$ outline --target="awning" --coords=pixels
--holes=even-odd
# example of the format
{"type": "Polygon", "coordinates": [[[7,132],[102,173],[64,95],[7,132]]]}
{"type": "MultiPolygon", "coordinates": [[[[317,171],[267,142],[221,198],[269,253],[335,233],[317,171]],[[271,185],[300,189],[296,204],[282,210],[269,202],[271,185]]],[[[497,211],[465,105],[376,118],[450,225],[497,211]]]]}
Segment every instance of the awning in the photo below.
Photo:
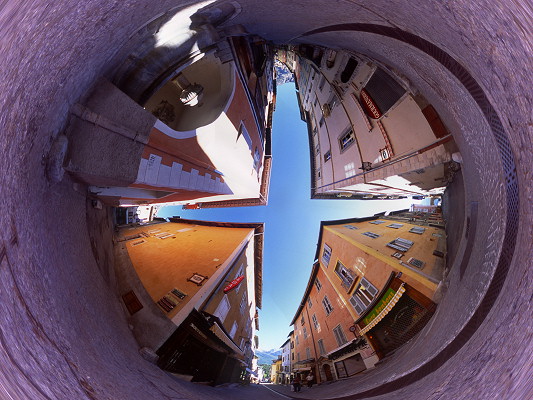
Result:
{"type": "Polygon", "coordinates": [[[243,351],[230,339],[219,325],[216,322],[211,326],[210,330],[224,343],[235,352],[239,356],[244,357],[243,351]]]}
{"type": "Polygon", "coordinates": [[[298,372],[311,371],[311,368],[309,367],[306,367],[302,368],[294,369],[293,372],[298,372]]]}
{"type": "Polygon", "coordinates": [[[404,284],[403,282],[392,298],[377,316],[369,323],[365,327],[360,330],[360,335],[364,334],[370,330],[380,322],[391,310],[398,301],[405,291],[404,284]]]}

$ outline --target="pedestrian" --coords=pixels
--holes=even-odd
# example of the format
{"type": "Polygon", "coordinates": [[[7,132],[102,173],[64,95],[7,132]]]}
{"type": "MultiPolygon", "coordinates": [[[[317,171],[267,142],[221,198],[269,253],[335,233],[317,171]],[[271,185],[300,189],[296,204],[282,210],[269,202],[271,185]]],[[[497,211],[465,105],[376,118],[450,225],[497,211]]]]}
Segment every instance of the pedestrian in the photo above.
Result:
{"type": "Polygon", "coordinates": [[[313,384],[314,377],[312,373],[313,372],[309,373],[307,377],[306,378],[308,388],[311,388],[313,384]]]}
{"type": "Polygon", "coordinates": [[[296,377],[293,380],[293,387],[295,392],[300,392],[301,390],[301,384],[300,380],[298,376],[294,376],[296,377]]]}

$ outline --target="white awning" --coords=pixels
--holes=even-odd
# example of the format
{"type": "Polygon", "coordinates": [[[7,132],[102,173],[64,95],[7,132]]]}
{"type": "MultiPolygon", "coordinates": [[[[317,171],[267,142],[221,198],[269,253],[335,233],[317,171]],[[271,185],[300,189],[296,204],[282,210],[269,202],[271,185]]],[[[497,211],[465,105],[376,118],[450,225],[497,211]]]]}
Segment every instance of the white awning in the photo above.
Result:
{"type": "Polygon", "coordinates": [[[360,330],[360,335],[364,334],[370,330],[380,322],[391,310],[398,301],[405,291],[404,284],[402,283],[398,290],[384,308],[370,323],[360,330]]]}
{"type": "Polygon", "coordinates": [[[350,345],[358,339],[354,339],[332,350],[325,355],[328,357],[332,354],[350,345]]]}
{"type": "Polygon", "coordinates": [[[244,354],[242,350],[228,337],[220,326],[215,322],[210,329],[214,334],[228,346],[236,353],[241,356],[245,355],[244,354]]]}

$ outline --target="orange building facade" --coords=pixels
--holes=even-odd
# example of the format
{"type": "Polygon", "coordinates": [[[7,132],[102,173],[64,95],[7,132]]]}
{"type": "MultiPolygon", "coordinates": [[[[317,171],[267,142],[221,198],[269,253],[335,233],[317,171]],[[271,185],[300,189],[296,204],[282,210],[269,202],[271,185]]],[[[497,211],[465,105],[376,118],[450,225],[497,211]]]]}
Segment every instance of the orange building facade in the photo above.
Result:
{"type": "Polygon", "coordinates": [[[263,224],[238,224],[176,219],[168,223],[152,224],[123,230],[117,243],[116,256],[122,265],[118,272],[118,283],[134,334],[141,347],[154,350],[158,356],[158,366],[170,372],[185,376],[192,380],[217,384],[225,382],[236,382],[246,376],[246,371],[251,369],[255,347],[254,332],[258,330],[257,309],[261,307],[262,232],[263,224]]]}
{"type": "Polygon", "coordinates": [[[319,383],[350,376],[374,366],[378,360],[404,344],[420,331],[433,315],[438,302],[439,284],[445,273],[445,242],[444,231],[441,226],[420,223],[403,214],[322,222],[316,256],[307,287],[299,307],[291,323],[294,327],[294,352],[293,371],[305,375],[313,373],[319,383]]]}

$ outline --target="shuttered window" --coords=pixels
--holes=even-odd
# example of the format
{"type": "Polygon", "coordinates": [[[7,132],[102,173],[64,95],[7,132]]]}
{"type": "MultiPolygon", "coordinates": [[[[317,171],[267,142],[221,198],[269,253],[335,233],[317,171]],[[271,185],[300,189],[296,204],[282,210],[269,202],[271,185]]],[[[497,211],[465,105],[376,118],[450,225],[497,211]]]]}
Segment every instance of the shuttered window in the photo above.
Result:
{"type": "Polygon", "coordinates": [[[362,278],[356,290],[353,295],[350,299],[350,303],[354,308],[360,316],[364,312],[378,293],[378,289],[373,285],[365,278],[362,278]]]}
{"type": "Polygon", "coordinates": [[[339,325],[333,329],[333,332],[338,345],[341,346],[346,343],[347,343],[347,340],[342,329],[341,325],[339,325]]]}

